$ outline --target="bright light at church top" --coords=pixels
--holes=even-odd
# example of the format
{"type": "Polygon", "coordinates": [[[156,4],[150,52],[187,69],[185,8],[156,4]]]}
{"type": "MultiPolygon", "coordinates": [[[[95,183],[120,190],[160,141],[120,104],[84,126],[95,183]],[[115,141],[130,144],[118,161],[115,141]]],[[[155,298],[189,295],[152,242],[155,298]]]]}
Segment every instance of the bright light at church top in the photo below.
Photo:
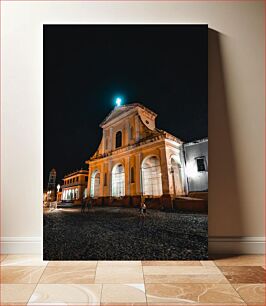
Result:
{"type": "Polygon", "coordinates": [[[119,97],[117,97],[115,101],[117,107],[119,107],[121,105],[122,101],[123,100],[119,97]]]}

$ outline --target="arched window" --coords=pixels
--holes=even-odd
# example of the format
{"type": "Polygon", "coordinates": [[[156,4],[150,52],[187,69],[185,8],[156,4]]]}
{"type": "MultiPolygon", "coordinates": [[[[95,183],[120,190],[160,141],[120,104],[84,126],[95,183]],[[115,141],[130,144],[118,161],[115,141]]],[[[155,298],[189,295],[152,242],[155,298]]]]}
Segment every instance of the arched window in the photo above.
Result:
{"type": "Polygon", "coordinates": [[[141,169],[142,173],[142,187],[143,195],[156,196],[161,196],[162,194],[162,178],[160,162],[157,156],[151,156],[143,160],[141,169]]]}
{"type": "Polygon", "coordinates": [[[124,168],[122,164],[118,164],[113,168],[112,173],[112,196],[117,197],[124,196],[125,194],[125,175],[124,168]]]}
{"type": "Polygon", "coordinates": [[[119,130],[116,134],[116,146],[115,147],[117,148],[122,146],[122,132],[120,131],[119,130]]]}
{"type": "Polygon", "coordinates": [[[100,192],[100,172],[97,170],[96,170],[92,173],[91,180],[91,188],[90,193],[91,197],[98,197],[100,192]]]}
{"type": "Polygon", "coordinates": [[[134,167],[131,167],[130,172],[130,182],[133,183],[135,182],[134,173],[134,167]]]}

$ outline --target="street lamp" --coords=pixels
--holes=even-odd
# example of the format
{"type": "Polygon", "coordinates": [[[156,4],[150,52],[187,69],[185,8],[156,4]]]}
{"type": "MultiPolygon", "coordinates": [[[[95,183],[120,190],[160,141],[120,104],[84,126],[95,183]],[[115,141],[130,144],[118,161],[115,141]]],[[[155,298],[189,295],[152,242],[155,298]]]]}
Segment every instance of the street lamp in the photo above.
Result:
{"type": "Polygon", "coordinates": [[[119,107],[121,105],[122,101],[123,100],[119,97],[117,97],[115,101],[117,107],[119,107]]]}

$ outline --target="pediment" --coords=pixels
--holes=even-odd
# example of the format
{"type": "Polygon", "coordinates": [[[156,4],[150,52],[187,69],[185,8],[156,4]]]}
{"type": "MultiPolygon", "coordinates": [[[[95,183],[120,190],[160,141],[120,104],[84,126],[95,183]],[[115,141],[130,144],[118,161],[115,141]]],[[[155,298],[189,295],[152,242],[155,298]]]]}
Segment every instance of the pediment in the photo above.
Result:
{"type": "Polygon", "coordinates": [[[155,118],[157,115],[153,112],[142,105],[138,103],[134,103],[130,104],[124,105],[117,107],[116,107],[111,111],[100,125],[102,128],[106,126],[121,120],[122,119],[123,119],[134,112],[138,112],[138,110],[139,108],[146,112],[151,116],[155,118]]]}

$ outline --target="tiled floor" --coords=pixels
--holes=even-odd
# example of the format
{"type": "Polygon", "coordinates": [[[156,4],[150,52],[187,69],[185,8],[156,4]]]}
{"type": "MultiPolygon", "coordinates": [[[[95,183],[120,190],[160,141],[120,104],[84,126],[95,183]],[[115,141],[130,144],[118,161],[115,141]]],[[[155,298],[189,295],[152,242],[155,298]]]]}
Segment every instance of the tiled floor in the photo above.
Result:
{"type": "Polygon", "coordinates": [[[41,256],[35,255],[1,255],[1,306],[7,305],[106,305],[157,306],[191,305],[212,305],[229,306],[246,305],[261,306],[265,305],[265,256],[228,256],[206,261],[88,261],[70,261],[52,262],[42,261],[41,256]]]}

